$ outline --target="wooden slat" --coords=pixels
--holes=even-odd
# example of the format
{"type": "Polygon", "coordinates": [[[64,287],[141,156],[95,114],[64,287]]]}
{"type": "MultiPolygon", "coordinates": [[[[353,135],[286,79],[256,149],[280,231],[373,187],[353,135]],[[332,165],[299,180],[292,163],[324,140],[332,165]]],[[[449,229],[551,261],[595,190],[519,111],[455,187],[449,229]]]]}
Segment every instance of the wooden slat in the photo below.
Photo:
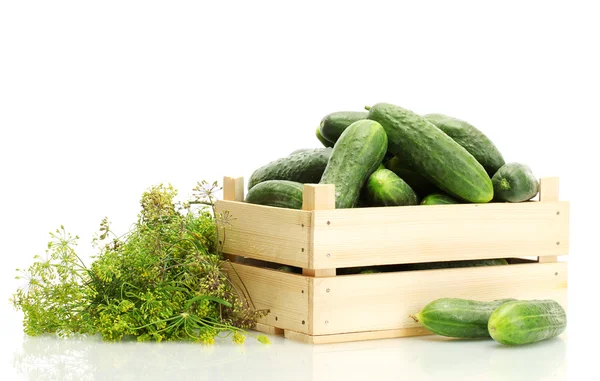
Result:
{"type": "MultiPolygon", "coordinates": [[[[309,268],[309,236],[311,228],[311,212],[250,204],[241,202],[220,200],[216,202],[217,213],[224,215],[228,222],[224,232],[219,235],[225,239],[223,252],[267,261],[305,268],[309,268]]],[[[221,228],[225,225],[221,223],[221,228]]]]}
{"type": "Polygon", "coordinates": [[[315,277],[325,277],[336,276],[336,269],[334,268],[332,269],[302,269],[302,273],[304,276],[315,277]]]}
{"type": "Polygon", "coordinates": [[[244,181],[243,177],[224,177],[223,184],[223,196],[224,200],[233,201],[244,201],[244,181]]]}
{"type": "MultiPolygon", "coordinates": [[[[559,177],[547,177],[540,180],[539,199],[540,202],[555,202],[559,201],[559,177]]],[[[538,256],[538,261],[542,263],[557,262],[557,256],[538,256]]]]}
{"type": "Polygon", "coordinates": [[[256,323],[254,330],[264,333],[274,335],[284,335],[284,329],[279,328],[268,325],[261,323],[256,323]]]}
{"type": "Polygon", "coordinates": [[[531,299],[542,299],[551,298],[566,306],[567,288],[567,262],[541,264],[537,263],[498,266],[465,268],[341,276],[328,278],[311,278],[313,297],[313,314],[312,335],[319,335],[382,330],[413,328],[418,326],[408,315],[416,313],[428,303],[438,298],[449,297],[465,298],[485,301],[504,298],[531,299]]]}
{"type": "Polygon", "coordinates": [[[527,256],[553,256],[567,254],[569,243],[569,202],[524,202],[520,203],[501,203],[395,207],[327,210],[313,212],[314,243],[313,268],[333,268],[374,265],[527,256]]]}
{"type": "Polygon", "coordinates": [[[325,344],[358,341],[380,339],[384,339],[425,335],[432,333],[421,327],[413,327],[415,328],[400,329],[373,331],[360,332],[326,335],[320,335],[314,336],[289,330],[284,330],[284,335],[286,338],[311,344],[325,344]]]}
{"type": "Polygon", "coordinates": [[[256,309],[269,309],[270,313],[266,317],[259,319],[258,323],[282,329],[291,329],[299,332],[308,333],[308,307],[309,299],[308,294],[310,278],[299,275],[235,263],[223,262],[223,267],[232,281],[240,292],[248,293],[256,309]]]}

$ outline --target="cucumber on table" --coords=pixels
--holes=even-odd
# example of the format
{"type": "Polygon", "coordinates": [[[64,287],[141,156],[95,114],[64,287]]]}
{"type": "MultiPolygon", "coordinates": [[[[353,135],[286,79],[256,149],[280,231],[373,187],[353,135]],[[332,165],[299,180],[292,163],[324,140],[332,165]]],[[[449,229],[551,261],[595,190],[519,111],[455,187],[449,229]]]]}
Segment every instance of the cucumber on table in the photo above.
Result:
{"type": "Polygon", "coordinates": [[[258,184],[264,181],[271,180],[285,180],[303,183],[319,183],[327,164],[333,148],[316,148],[314,149],[305,149],[297,150],[287,156],[271,162],[259,168],[253,172],[249,180],[248,189],[251,189],[258,184]]]}
{"type": "Polygon", "coordinates": [[[383,169],[378,169],[370,175],[366,182],[364,190],[365,194],[365,201],[368,206],[394,206],[417,205],[417,196],[410,186],[393,172],[385,168],[383,169]]]}
{"type": "Polygon", "coordinates": [[[490,334],[488,331],[488,321],[494,310],[505,303],[516,300],[514,299],[505,299],[486,302],[455,298],[443,298],[432,301],[428,304],[418,313],[410,318],[423,325],[427,329],[432,332],[439,335],[458,338],[489,338],[490,334]]]}
{"type": "Polygon", "coordinates": [[[435,125],[460,145],[466,149],[484,168],[490,177],[494,175],[499,168],[503,166],[505,162],[501,153],[489,138],[478,129],[465,121],[442,114],[428,114],[423,117],[435,125]]]}
{"type": "Polygon", "coordinates": [[[388,136],[390,153],[406,157],[416,172],[426,177],[444,192],[469,202],[480,203],[489,202],[493,196],[493,189],[491,179],[483,167],[470,153],[437,127],[419,115],[398,106],[379,102],[370,108],[368,118],[381,124],[388,136]]]}
{"type": "Polygon", "coordinates": [[[320,135],[325,139],[331,142],[335,143],[339,138],[346,128],[356,121],[367,119],[368,112],[361,111],[363,112],[349,111],[341,111],[328,114],[322,119],[319,127],[320,135]]]}
{"type": "Polygon", "coordinates": [[[269,180],[260,183],[250,189],[246,196],[245,202],[250,203],[276,207],[295,209],[301,209],[303,201],[303,189],[304,185],[301,183],[284,180],[269,180]]]}
{"type": "Polygon", "coordinates": [[[508,345],[519,345],[531,343],[552,338],[558,336],[566,329],[567,319],[565,311],[560,304],[553,300],[529,300],[527,301],[514,301],[505,304],[499,307],[491,314],[488,324],[488,329],[491,336],[495,341],[508,345]]]}
{"type": "Polygon", "coordinates": [[[453,204],[457,204],[460,202],[459,201],[452,197],[448,195],[440,193],[433,193],[435,194],[430,194],[423,198],[420,204],[423,205],[436,205],[453,204]]]}
{"type": "Polygon", "coordinates": [[[526,164],[514,163],[508,163],[501,167],[492,178],[492,182],[494,187],[494,199],[498,201],[515,202],[521,202],[529,200],[537,194],[539,189],[539,183],[537,178],[526,164]]]}
{"type": "Polygon", "coordinates": [[[327,165],[319,184],[335,184],[336,208],[351,208],[356,206],[363,186],[368,177],[379,167],[387,150],[387,136],[382,126],[377,122],[370,120],[359,120],[346,128],[336,143],[332,151],[327,165]]]}

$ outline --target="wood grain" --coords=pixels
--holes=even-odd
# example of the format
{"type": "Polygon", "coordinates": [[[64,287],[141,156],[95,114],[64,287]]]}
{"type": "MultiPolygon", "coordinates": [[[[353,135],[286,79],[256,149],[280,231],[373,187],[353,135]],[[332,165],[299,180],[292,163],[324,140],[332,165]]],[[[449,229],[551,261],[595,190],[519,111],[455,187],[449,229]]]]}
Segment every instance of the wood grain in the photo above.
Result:
{"type": "Polygon", "coordinates": [[[302,209],[310,211],[315,210],[320,210],[335,209],[335,185],[331,184],[304,184],[303,191],[303,202],[302,209]]]}
{"type": "Polygon", "coordinates": [[[220,222],[220,231],[225,230],[221,237],[225,237],[223,252],[231,254],[305,268],[309,268],[309,256],[310,244],[309,237],[311,230],[311,212],[299,210],[279,208],[232,201],[218,200],[216,204],[216,212],[227,217],[229,223],[220,222]]]}
{"type": "Polygon", "coordinates": [[[244,177],[229,177],[225,176],[223,179],[223,199],[230,201],[244,201],[244,177]]]}
{"type": "Polygon", "coordinates": [[[256,323],[254,330],[267,334],[274,335],[284,335],[284,330],[280,328],[274,327],[266,324],[260,323],[256,323]]]}
{"type": "Polygon", "coordinates": [[[566,306],[567,288],[567,263],[558,262],[543,264],[536,263],[482,267],[432,270],[341,276],[326,278],[311,278],[313,295],[312,324],[312,334],[317,335],[413,328],[418,326],[408,315],[416,313],[428,303],[438,298],[449,297],[465,298],[485,301],[504,298],[531,299],[540,299],[551,298],[566,306]]]}
{"type": "Polygon", "coordinates": [[[259,319],[258,323],[282,329],[291,329],[299,332],[308,333],[308,322],[309,318],[308,307],[309,300],[308,296],[309,284],[309,278],[300,275],[287,273],[269,269],[259,268],[242,264],[226,262],[222,262],[223,267],[238,290],[244,293],[248,293],[256,309],[269,309],[270,313],[266,317],[259,319]]]}
{"type": "Polygon", "coordinates": [[[567,254],[569,245],[569,202],[524,202],[520,203],[504,203],[416,206],[327,210],[313,212],[313,267],[317,269],[390,264],[530,256],[553,256],[567,254]]]}
{"type": "Polygon", "coordinates": [[[302,273],[304,276],[315,277],[327,277],[336,276],[336,269],[334,268],[332,269],[302,269],[302,273]]]}
{"type": "MultiPolygon", "coordinates": [[[[539,194],[539,202],[555,202],[559,201],[559,177],[546,177],[540,179],[539,194]]],[[[538,262],[543,263],[556,262],[558,258],[557,256],[538,256],[538,262]]]]}
{"type": "Polygon", "coordinates": [[[284,336],[289,339],[310,344],[326,344],[347,342],[368,340],[381,339],[397,338],[401,337],[416,336],[431,334],[428,330],[420,327],[414,327],[416,328],[398,329],[374,331],[359,332],[325,335],[317,335],[315,336],[289,330],[284,330],[284,336]]]}
{"type": "MultiPolygon", "coordinates": [[[[328,210],[335,209],[335,185],[331,184],[304,184],[303,193],[303,204],[302,209],[310,211],[319,210],[328,210]]],[[[308,268],[303,268],[302,273],[307,276],[317,277],[334,276],[336,275],[336,269],[332,268],[313,270],[313,263],[314,241],[314,229],[311,229],[309,236],[309,263],[308,268]]]]}

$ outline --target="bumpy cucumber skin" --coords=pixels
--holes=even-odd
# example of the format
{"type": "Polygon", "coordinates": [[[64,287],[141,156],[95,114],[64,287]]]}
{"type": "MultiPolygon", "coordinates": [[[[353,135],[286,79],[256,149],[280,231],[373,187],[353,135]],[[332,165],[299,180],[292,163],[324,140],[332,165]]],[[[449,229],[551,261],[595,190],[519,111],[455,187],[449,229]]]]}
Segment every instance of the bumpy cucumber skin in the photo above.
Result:
{"type": "Polygon", "coordinates": [[[428,114],[423,117],[435,125],[468,151],[484,168],[491,178],[497,171],[501,167],[505,164],[504,158],[498,149],[489,138],[478,129],[465,121],[442,114],[428,114]]]}
{"type": "Polygon", "coordinates": [[[248,189],[251,189],[258,184],[264,181],[273,180],[285,180],[303,183],[318,183],[328,163],[332,148],[317,148],[312,150],[308,149],[298,150],[286,157],[281,158],[271,162],[261,167],[254,171],[249,180],[248,189]]]}
{"type": "Polygon", "coordinates": [[[371,174],[367,180],[365,187],[366,195],[366,203],[370,206],[394,206],[417,205],[418,201],[416,193],[412,189],[407,183],[393,172],[387,169],[378,169],[371,174]]]}
{"type": "Polygon", "coordinates": [[[527,344],[552,338],[558,336],[566,329],[567,319],[565,311],[557,301],[549,300],[530,300],[528,301],[514,301],[503,305],[497,308],[491,315],[488,324],[488,329],[491,336],[495,341],[508,345],[520,345],[527,344]]]}
{"type": "Polygon", "coordinates": [[[537,178],[526,164],[514,163],[508,163],[499,169],[493,177],[492,181],[494,188],[494,197],[496,201],[517,202],[521,202],[529,200],[537,194],[539,189],[539,183],[537,178]]]}
{"type": "Polygon", "coordinates": [[[388,135],[390,152],[406,157],[417,172],[425,176],[438,187],[445,192],[469,202],[480,203],[489,202],[493,197],[493,189],[491,180],[484,168],[468,151],[457,143],[433,124],[413,112],[391,104],[379,103],[370,108],[368,118],[379,122],[383,127],[388,135]]]}
{"type": "Polygon", "coordinates": [[[296,209],[301,209],[303,200],[303,185],[302,183],[283,180],[268,180],[258,184],[249,190],[246,196],[245,202],[255,204],[285,208],[296,209]]]}
{"type": "Polygon", "coordinates": [[[388,169],[392,171],[407,183],[417,194],[421,198],[428,194],[432,193],[439,192],[438,188],[426,178],[415,171],[406,160],[399,156],[393,156],[390,160],[386,161],[385,166],[388,169]]]}
{"type": "Polygon", "coordinates": [[[335,143],[348,126],[357,121],[367,119],[368,112],[344,111],[336,112],[326,115],[321,121],[319,128],[321,136],[328,141],[335,143]]]}
{"type": "Polygon", "coordinates": [[[387,136],[382,126],[377,122],[369,120],[359,120],[348,127],[342,134],[336,143],[331,153],[329,161],[319,184],[335,184],[336,208],[353,208],[357,203],[363,186],[368,177],[378,168],[387,150],[387,136]]]}
{"type": "Polygon", "coordinates": [[[423,205],[436,205],[453,204],[457,204],[460,202],[451,196],[439,193],[435,193],[433,194],[427,195],[427,196],[423,198],[420,204],[423,205]]]}
{"type": "Polygon", "coordinates": [[[334,143],[330,141],[323,137],[320,131],[320,129],[321,128],[317,127],[316,132],[316,136],[318,140],[322,143],[324,147],[329,148],[333,147],[334,145],[334,143]]]}
{"type": "Polygon", "coordinates": [[[297,149],[291,152],[289,155],[292,155],[303,152],[313,152],[323,150],[323,148],[300,148],[302,149],[297,149]]]}
{"type": "Polygon", "coordinates": [[[505,303],[516,300],[514,299],[506,299],[487,302],[454,298],[441,298],[433,301],[426,305],[415,317],[426,329],[436,334],[449,337],[462,338],[489,338],[488,325],[488,321],[494,310],[505,303]]]}
{"type": "Polygon", "coordinates": [[[433,262],[415,263],[402,265],[401,269],[414,271],[415,270],[430,270],[434,269],[457,268],[470,267],[489,266],[508,265],[507,259],[499,258],[497,259],[471,260],[448,261],[440,262],[433,262]]]}

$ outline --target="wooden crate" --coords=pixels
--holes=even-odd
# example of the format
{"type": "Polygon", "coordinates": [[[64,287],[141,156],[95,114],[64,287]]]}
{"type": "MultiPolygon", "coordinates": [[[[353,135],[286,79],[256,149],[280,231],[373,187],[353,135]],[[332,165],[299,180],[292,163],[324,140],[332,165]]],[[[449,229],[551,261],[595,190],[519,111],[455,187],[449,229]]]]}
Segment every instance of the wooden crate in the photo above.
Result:
{"type": "Polygon", "coordinates": [[[220,228],[224,252],[228,258],[224,265],[234,282],[249,295],[256,308],[271,310],[256,326],[259,330],[315,344],[429,334],[426,330],[417,326],[408,316],[417,312],[427,303],[442,296],[487,300],[510,297],[525,299],[553,298],[567,308],[567,263],[557,261],[558,256],[569,254],[569,202],[558,201],[558,178],[542,178],[540,182],[540,200],[520,203],[502,203],[343,209],[335,209],[333,185],[304,185],[303,210],[285,209],[244,203],[244,179],[225,177],[224,182],[224,200],[216,202],[217,212],[226,217],[220,228]],[[490,258],[530,258],[513,260],[512,265],[347,275],[335,275],[339,268],[490,258]],[[275,264],[300,267],[303,274],[285,273],[274,269],[275,264]]]}

